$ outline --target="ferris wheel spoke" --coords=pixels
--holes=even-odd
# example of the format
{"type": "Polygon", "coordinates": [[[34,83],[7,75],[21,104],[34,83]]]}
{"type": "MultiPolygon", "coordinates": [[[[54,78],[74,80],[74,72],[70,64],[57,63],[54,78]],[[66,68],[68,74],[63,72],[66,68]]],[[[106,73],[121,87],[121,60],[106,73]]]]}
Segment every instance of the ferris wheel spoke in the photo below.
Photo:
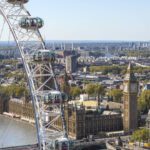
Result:
{"type": "Polygon", "coordinates": [[[1,39],[3,34],[5,23],[6,23],[4,19],[3,22],[2,28],[0,32],[0,39],[1,39]]]}
{"type": "MultiPolygon", "coordinates": [[[[35,120],[37,132],[38,141],[40,150],[48,150],[55,147],[55,140],[59,141],[58,140],[66,134],[66,129],[64,121],[64,113],[61,106],[63,101],[62,94],[63,94],[59,89],[53,69],[53,63],[55,59],[53,54],[45,48],[45,43],[38,29],[43,26],[42,19],[35,17],[31,17],[30,13],[25,9],[24,4],[28,0],[0,0],[0,11],[10,30],[16,42],[21,55],[21,56],[25,69],[27,75],[28,83],[30,89],[35,115],[35,120]],[[42,57],[38,54],[45,54],[49,56],[48,60],[43,60],[43,55],[42,57]],[[63,128],[57,126],[57,122],[59,122],[62,121],[63,128]]],[[[1,38],[3,29],[1,30],[0,36],[1,38]]],[[[67,137],[64,142],[68,142],[67,137]]]]}

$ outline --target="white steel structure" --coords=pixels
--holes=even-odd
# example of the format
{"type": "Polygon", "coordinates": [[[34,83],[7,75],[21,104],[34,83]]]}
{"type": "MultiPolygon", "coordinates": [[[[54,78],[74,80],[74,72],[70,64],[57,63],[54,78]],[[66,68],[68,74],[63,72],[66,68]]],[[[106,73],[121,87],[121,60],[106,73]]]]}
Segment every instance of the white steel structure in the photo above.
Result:
{"type": "Polygon", "coordinates": [[[55,75],[53,71],[52,64],[55,59],[43,61],[43,58],[39,61],[34,61],[33,57],[38,51],[42,51],[47,52],[46,49],[45,44],[39,31],[39,26],[32,26],[29,21],[31,17],[30,13],[25,9],[24,4],[29,0],[0,0],[0,12],[8,26],[15,40],[21,55],[25,70],[27,75],[29,87],[31,92],[32,97],[32,101],[35,113],[35,118],[37,133],[39,148],[41,150],[54,150],[52,149],[62,150],[61,146],[64,145],[63,140],[65,143],[65,150],[69,148],[69,143],[66,131],[65,121],[64,117],[63,106],[63,99],[56,80],[55,75]],[[61,116],[63,126],[61,130],[54,124],[61,116]],[[59,97],[60,102],[58,100],[56,104],[54,100],[52,103],[49,99],[49,96],[54,96],[59,97]],[[21,24],[21,20],[25,20],[27,17],[28,21],[28,25],[25,29],[21,24]],[[46,97],[50,103],[44,100],[46,97]],[[59,145],[60,140],[60,147],[59,145]]]}

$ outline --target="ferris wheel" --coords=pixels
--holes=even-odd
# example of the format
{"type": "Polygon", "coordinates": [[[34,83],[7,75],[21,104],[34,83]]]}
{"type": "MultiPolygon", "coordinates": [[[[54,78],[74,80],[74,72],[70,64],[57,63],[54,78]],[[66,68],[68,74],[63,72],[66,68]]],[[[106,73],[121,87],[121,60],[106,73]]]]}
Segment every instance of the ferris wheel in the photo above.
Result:
{"type": "Polygon", "coordinates": [[[61,92],[57,83],[55,75],[53,69],[53,64],[55,60],[55,56],[53,52],[46,49],[45,44],[41,35],[38,28],[42,28],[44,23],[42,19],[38,17],[32,17],[29,12],[25,9],[24,5],[29,1],[27,0],[0,0],[0,12],[5,22],[6,22],[19,50],[26,73],[31,94],[33,106],[35,114],[35,121],[37,132],[38,144],[40,150],[68,150],[70,146],[70,142],[67,135],[63,106],[63,103],[67,100],[67,96],[61,92]],[[55,123],[60,117],[62,122],[62,129],[58,128],[55,123]]]}

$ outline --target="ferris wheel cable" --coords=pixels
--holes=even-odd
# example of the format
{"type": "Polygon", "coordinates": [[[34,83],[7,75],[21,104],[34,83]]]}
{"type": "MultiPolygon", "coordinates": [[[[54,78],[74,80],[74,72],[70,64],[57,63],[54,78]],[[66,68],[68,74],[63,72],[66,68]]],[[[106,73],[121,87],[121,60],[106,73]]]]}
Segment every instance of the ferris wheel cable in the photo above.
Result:
{"type": "MultiPolygon", "coordinates": [[[[19,42],[14,31],[13,30],[10,23],[5,14],[2,8],[0,6],[0,11],[5,20],[7,21],[9,28],[11,31],[16,42],[19,49],[20,49],[20,53],[21,53],[23,59],[23,51],[22,53],[21,48],[21,46],[20,48],[19,42]]],[[[33,91],[35,90],[34,87],[30,86],[33,84],[30,78],[28,80],[30,84],[29,89],[30,87],[30,91],[34,90],[33,91]]],[[[26,72],[28,76],[29,72],[29,70],[28,72],[29,68],[26,64],[25,62],[24,64],[24,60],[23,60],[24,66],[25,67],[27,72],[26,72]]],[[[37,122],[36,124],[37,128],[35,129],[37,129],[37,133],[39,133],[39,127],[37,122]]],[[[39,137],[41,136],[38,136],[38,142],[41,143],[40,138],[39,137]]],[[[34,96],[31,91],[31,95],[34,100],[35,98],[34,96]]],[[[35,108],[35,104],[33,100],[34,109],[35,108]]],[[[37,116],[36,115],[38,114],[35,114],[35,119],[37,116]]],[[[34,111],[36,112],[35,109],[34,111]]]]}
{"type": "MultiPolygon", "coordinates": [[[[30,70],[31,72],[29,65],[26,61],[25,56],[24,58],[25,54],[22,47],[21,48],[21,44],[19,40],[20,40],[22,39],[18,39],[17,35],[18,36],[15,32],[18,32],[13,30],[15,29],[11,27],[11,23],[10,20],[8,20],[7,16],[3,13],[3,16],[6,20],[9,26],[15,40],[17,44],[21,54],[24,65],[26,72],[29,82],[29,87],[30,89],[33,102],[35,115],[37,128],[38,140],[40,140],[39,142],[39,146],[41,146],[41,141],[43,144],[43,146],[45,150],[45,145],[44,140],[40,139],[40,135],[43,139],[45,132],[43,129],[43,125],[42,122],[37,122],[40,118],[39,117],[40,113],[39,115],[40,112],[38,112],[40,106],[38,102],[38,100],[36,96],[37,95],[34,95],[35,88],[34,84],[35,84],[33,81],[32,76],[30,79],[30,72],[31,74],[30,70]],[[41,136],[41,134],[39,129],[42,129],[43,132],[41,136]],[[38,110],[35,110],[36,109],[38,110]]],[[[54,76],[53,70],[51,65],[51,70],[53,78],[54,76]]],[[[3,12],[3,10],[2,7],[0,11],[3,12]]],[[[39,36],[37,37],[40,37],[40,35],[38,34],[39,36]]],[[[40,31],[38,30],[37,30],[38,32],[37,33],[40,31]]],[[[55,78],[54,81],[56,81],[55,78]]],[[[40,40],[42,41],[41,38],[40,40]]],[[[17,22],[17,19],[16,20],[17,22]]],[[[25,45],[25,42],[24,43],[25,45]]],[[[62,114],[62,111],[61,112],[62,114]]],[[[40,148],[41,150],[41,147],[40,148]]]]}
{"type": "MultiPolygon", "coordinates": [[[[37,31],[39,35],[42,42],[42,45],[45,50],[46,48],[46,46],[41,34],[39,31],[40,30],[37,31]]],[[[31,16],[30,12],[25,9],[27,14],[30,16],[31,16]]]]}
{"type": "Polygon", "coordinates": [[[10,43],[10,39],[11,33],[9,29],[8,41],[8,46],[10,43]]]}
{"type": "Polygon", "coordinates": [[[2,28],[0,34],[0,40],[2,38],[3,30],[4,30],[5,20],[3,22],[2,28]]]}
{"type": "MultiPolygon", "coordinates": [[[[67,130],[66,125],[66,121],[64,115],[64,111],[62,101],[60,105],[61,112],[62,126],[64,131],[64,135],[62,135],[66,138],[68,138],[67,130]]],[[[56,79],[54,73],[53,76],[54,74],[54,79],[55,85],[58,91],[59,90],[60,92],[60,87],[59,87],[56,79]]],[[[51,68],[53,67],[51,66],[53,65],[49,64],[51,68]]]]}

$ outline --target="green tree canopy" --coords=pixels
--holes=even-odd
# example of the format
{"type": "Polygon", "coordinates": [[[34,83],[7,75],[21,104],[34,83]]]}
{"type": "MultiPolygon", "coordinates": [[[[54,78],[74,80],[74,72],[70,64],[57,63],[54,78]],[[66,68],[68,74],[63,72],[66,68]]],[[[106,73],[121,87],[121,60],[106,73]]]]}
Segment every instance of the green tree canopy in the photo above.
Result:
{"type": "Polygon", "coordinates": [[[145,141],[143,142],[147,142],[150,137],[149,132],[149,130],[144,128],[145,129],[141,129],[137,130],[132,134],[131,139],[133,141],[140,142],[145,141]]]}
{"type": "Polygon", "coordinates": [[[24,96],[28,94],[26,93],[29,93],[27,89],[24,87],[19,85],[14,84],[4,87],[0,87],[0,91],[8,95],[9,96],[15,97],[19,97],[19,98],[24,96]]]}
{"type": "MultiPolygon", "coordinates": [[[[126,73],[126,70],[127,66],[125,65],[120,65],[122,66],[118,65],[107,66],[109,65],[105,66],[90,66],[90,71],[93,72],[102,72],[104,74],[109,74],[107,73],[116,74],[122,74],[126,73]]],[[[145,67],[145,68],[138,66],[134,66],[133,71],[135,73],[148,73],[150,71],[150,67],[145,67]]]]}
{"type": "Polygon", "coordinates": [[[70,95],[74,97],[75,98],[81,94],[82,90],[78,87],[71,87],[70,91],[70,95]]]}
{"type": "Polygon", "coordinates": [[[150,90],[144,90],[141,94],[138,100],[138,108],[139,110],[147,113],[150,108],[150,90]]]}
{"type": "Polygon", "coordinates": [[[103,86],[99,84],[90,83],[92,84],[87,84],[87,85],[85,89],[86,93],[92,96],[98,96],[98,99],[101,98],[99,97],[105,94],[105,90],[103,86]]]}
{"type": "Polygon", "coordinates": [[[7,89],[5,88],[7,87],[4,87],[0,86],[0,100],[2,100],[6,101],[10,99],[10,96],[7,89]]]}
{"type": "Polygon", "coordinates": [[[95,84],[89,83],[91,84],[87,84],[85,90],[88,95],[94,95],[95,93],[95,84]]]}
{"type": "Polygon", "coordinates": [[[121,99],[123,95],[123,94],[122,90],[118,89],[112,89],[108,92],[108,96],[113,97],[113,99],[116,103],[117,102],[121,103],[121,99]]]}

